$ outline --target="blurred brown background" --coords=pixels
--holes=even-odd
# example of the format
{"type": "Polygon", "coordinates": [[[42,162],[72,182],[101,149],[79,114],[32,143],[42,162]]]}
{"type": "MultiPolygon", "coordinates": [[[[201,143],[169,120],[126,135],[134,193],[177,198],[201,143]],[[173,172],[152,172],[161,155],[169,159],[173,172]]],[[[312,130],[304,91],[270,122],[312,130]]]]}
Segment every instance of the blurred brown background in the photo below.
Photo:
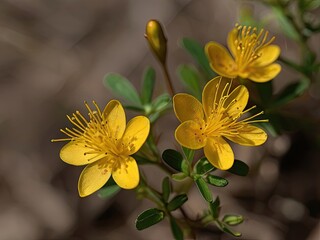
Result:
{"type": "MultiPolygon", "coordinates": [[[[52,240],[153,239],[172,239],[168,222],[164,221],[160,224],[142,232],[135,231],[134,219],[140,212],[154,205],[149,202],[136,200],[134,191],[123,191],[111,200],[100,199],[95,195],[80,200],[77,191],[77,181],[82,167],[68,166],[59,159],[59,150],[63,144],[50,142],[51,138],[60,138],[59,129],[67,125],[66,115],[77,110],[84,110],[83,101],[95,100],[103,107],[113,96],[102,85],[103,76],[110,71],[120,73],[139,86],[142,73],[146,66],[153,66],[157,72],[157,95],[165,91],[160,70],[149,49],[143,36],[146,22],[150,19],[158,19],[165,25],[169,43],[169,69],[177,89],[182,90],[175,71],[179,64],[192,62],[191,57],[178,46],[178,41],[183,37],[192,37],[203,44],[211,40],[225,44],[227,34],[237,21],[241,5],[247,4],[257,16],[272,16],[268,9],[259,4],[254,4],[250,1],[220,0],[161,0],[108,0],[104,1],[66,0],[1,0],[0,5],[0,204],[0,240],[52,240]]],[[[265,146],[248,152],[246,148],[236,149],[236,156],[248,163],[251,168],[249,177],[243,178],[229,175],[230,185],[223,189],[212,188],[214,194],[219,194],[222,200],[224,212],[244,214],[246,222],[236,228],[243,233],[242,239],[276,240],[287,239],[320,239],[320,222],[319,151],[308,146],[308,136],[297,133],[270,139],[265,146]],[[300,155],[289,150],[296,142],[295,148],[300,155]],[[299,155],[298,163],[292,160],[299,155]],[[304,145],[299,144],[302,138],[304,145]]],[[[269,30],[277,36],[276,43],[282,47],[282,54],[293,59],[299,57],[294,44],[282,36],[276,24],[271,24],[269,30]]],[[[188,211],[196,215],[206,207],[196,189],[192,189],[187,206],[188,211]]],[[[199,239],[232,239],[227,235],[215,231],[198,233],[199,239]]],[[[274,84],[281,89],[294,74],[285,68],[274,84]]],[[[163,142],[173,141],[173,131],[177,124],[176,119],[168,117],[161,122],[169,121],[173,128],[162,136],[163,142]]],[[[155,175],[154,184],[159,187],[162,175],[147,166],[144,171],[155,175]]],[[[319,37],[312,39],[314,47],[319,52],[319,37]]],[[[159,123],[158,132],[162,131],[159,123]]],[[[169,146],[163,144],[162,149],[169,146]]]]}

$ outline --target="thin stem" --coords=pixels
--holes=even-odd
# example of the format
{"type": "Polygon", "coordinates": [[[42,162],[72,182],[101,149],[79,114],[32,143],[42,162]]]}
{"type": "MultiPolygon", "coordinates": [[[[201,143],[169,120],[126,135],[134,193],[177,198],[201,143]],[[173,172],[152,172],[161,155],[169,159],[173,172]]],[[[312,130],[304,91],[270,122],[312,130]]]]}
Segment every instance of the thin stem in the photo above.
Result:
{"type": "Polygon", "coordinates": [[[162,63],[161,65],[165,76],[167,89],[170,95],[173,96],[175,92],[173,87],[171,79],[167,68],[167,64],[166,63],[162,63]]]}

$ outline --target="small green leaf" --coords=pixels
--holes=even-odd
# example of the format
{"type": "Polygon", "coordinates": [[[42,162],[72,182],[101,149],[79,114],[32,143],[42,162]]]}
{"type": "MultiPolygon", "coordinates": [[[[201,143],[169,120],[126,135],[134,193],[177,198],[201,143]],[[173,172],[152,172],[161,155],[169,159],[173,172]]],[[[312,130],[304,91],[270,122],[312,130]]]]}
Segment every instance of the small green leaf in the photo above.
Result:
{"type": "Polygon", "coordinates": [[[229,169],[227,171],[236,175],[242,176],[246,176],[248,174],[249,170],[249,168],[247,164],[239,160],[235,160],[233,166],[229,169]]]}
{"type": "Polygon", "coordinates": [[[173,234],[175,240],[183,240],[184,238],[183,233],[181,229],[173,217],[170,217],[170,222],[171,230],[173,234]]]}
{"type": "Polygon", "coordinates": [[[163,220],[165,215],[163,211],[155,208],[153,208],[145,211],[138,216],[135,222],[135,223],[137,230],[142,230],[154,225],[163,220]]]}
{"type": "Polygon", "coordinates": [[[167,94],[166,93],[157,97],[152,103],[152,108],[154,112],[160,112],[170,107],[171,105],[171,97],[167,94]]]}
{"type": "Polygon", "coordinates": [[[272,100],[273,88],[273,82],[271,81],[267,81],[269,82],[261,83],[254,83],[259,93],[260,101],[261,106],[265,106],[263,107],[269,106],[270,101],[272,100]]]}
{"type": "Polygon", "coordinates": [[[118,193],[121,189],[114,181],[113,178],[110,178],[106,184],[98,191],[98,195],[99,197],[104,199],[109,198],[113,196],[118,193]]]}
{"type": "Polygon", "coordinates": [[[189,176],[182,172],[178,172],[180,173],[172,174],[172,179],[176,181],[182,181],[188,177],[189,176]]]}
{"type": "Polygon", "coordinates": [[[143,77],[142,89],[141,94],[141,99],[143,104],[146,104],[151,103],[153,93],[155,82],[155,71],[152,67],[148,67],[145,71],[143,77]]]}
{"type": "Polygon", "coordinates": [[[124,77],[118,74],[114,73],[110,73],[105,76],[105,77],[103,82],[105,87],[111,91],[114,95],[120,98],[124,99],[133,104],[136,106],[141,107],[141,102],[138,94],[136,90],[131,83],[131,82],[124,77]]]}
{"type": "Polygon", "coordinates": [[[244,221],[243,216],[239,215],[226,215],[224,216],[222,221],[230,226],[234,226],[240,224],[244,221]]]}
{"type": "Polygon", "coordinates": [[[217,187],[226,187],[224,186],[228,185],[228,180],[225,179],[221,177],[212,175],[208,175],[207,178],[208,183],[217,187]]]}
{"type": "Polygon", "coordinates": [[[196,163],[194,167],[194,171],[198,174],[202,175],[212,171],[215,170],[215,167],[208,161],[206,157],[202,158],[196,163]]]}
{"type": "Polygon", "coordinates": [[[201,79],[198,72],[197,71],[193,66],[185,65],[180,65],[177,70],[179,76],[183,83],[187,88],[190,93],[198,99],[200,100],[201,98],[202,93],[200,85],[200,79],[201,79]]]}
{"type": "Polygon", "coordinates": [[[136,106],[125,105],[124,108],[130,110],[138,112],[143,112],[144,110],[144,108],[136,106]]]}
{"type": "Polygon", "coordinates": [[[203,197],[207,202],[211,202],[213,201],[212,194],[207,184],[204,179],[200,177],[195,180],[195,182],[200,192],[203,197]]]}
{"type": "Polygon", "coordinates": [[[196,151],[185,147],[182,147],[182,149],[186,158],[189,162],[192,162],[194,157],[195,152],[196,151]]]}
{"type": "Polygon", "coordinates": [[[171,184],[169,178],[170,177],[166,177],[163,179],[162,186],[162,193],[163,199],[166,203],[168,201],[171,191],[171,184]]]}
{"type": "Polygon", "coordinates": [[[215,219],[217,219],[219,217],[220,211],[220,200],[218,196],[217,196],[215,200],[216,201],[213,201],[209,203],[212,217],[215,219]]]}
{"type": "Polygon", "coordinates": [[[208,78],[208,80],[211,79],[217,75],[212,71],[207,58],[205,54],[204,49],[199,43],[194,40],[187,38],[183,38],[181,42],[182,47],[187,50],[196,61],[206,74],[208,78]]]}
{"type": "Polygon", "coordinates": [[[188,198],[186,194],[181,194],[176,196],[168,203],[167,207],[168,211],[173,211],[177,209],[183,205],[188,199],[188,198]]]}
{"type": "Polygon", "coordinates": [[[181,165],[183,158],[183,157],[178,151],[171,149],[166,149],[162,154],[162,158],[166,164],[167,164],[174,169],[178,171],[181,171],[181,165]]]}
{"type": "Polygon", "coordinates": [[[216,225],[223,231],[230,234],[235,237],[241,237],[242,235],[241,233],[237,232],[236,232],[232,230],[224,223],[219,221],[215,221],[216,225]]]}
{"type": "Polygon", "coordinates": [[[279,106],[283,105],[296,98],[303,94],[308,88],[309,86],[309,81],[306,79],[302,79],[301,81],[293,83],[289,85],[283,90],[280,92],[276,98],[273,103],[273,106],[279,106]]]}

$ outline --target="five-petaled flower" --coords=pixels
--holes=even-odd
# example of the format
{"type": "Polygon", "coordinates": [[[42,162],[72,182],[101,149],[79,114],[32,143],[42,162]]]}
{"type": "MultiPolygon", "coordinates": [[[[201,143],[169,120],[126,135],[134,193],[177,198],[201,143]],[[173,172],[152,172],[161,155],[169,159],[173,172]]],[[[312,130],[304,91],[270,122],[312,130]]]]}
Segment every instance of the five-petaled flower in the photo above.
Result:
{"type": "Polygon", "coordinates": [[[267,134],[261,129],[250,124],[254,122],[263,122],[267,120],[252,120],[257,116],[263,113],[262,112],[246,118],[239,118],[254,107],[244,110],[250,97],[246,86],[240,85],[231,91],[232,80],[224,77],[219,76],[208,82],[204,88],[202,96],[202,104],[193,96],[184,93],[176,94],[173,99],[174,110],[177,117],[181,122],[175,132],[175,137],[179,144],[190,149],[197,149],[204,148],[204,154],[212,165],[222,170],[226,170],[232,167],[234,160],[234,154],[229,144],[225,141],[223,137],[241,145],[248,146],[255,146],[263,144],[267,138],[267,134]]]}
{"type": "Polygon", "coordinates": [[[87,196],[98,190],[112,177],[119,187],[126,189],[131,189],[136,187],[139,182],[139,172],[137,164],[134,158],[130,156],[138,151],[145,141],[149,133],[150,125],[148,118],[142,116],[138,116],[130,120],[127,125],[125,113],[121,103],[115,100],[111,100],[102,112],[95,102],[94,103],[96,110],[92,110],[86,102],[85,105],[89,112],[89,121],[78,111],[71,116],[67,116],[69,120],[75,127],[71,129],[67,128],[60,130],[69,137],[62,139],[57,139],[52,141],[70,141],[61,149],[60,154],[61,159],[66,163],[78,166],[81,165],[87,165],[82,172],[79,179],[78,186],[79,195],[83,197],[87,196]]]}
{"type": "Polygon", "coordinates": [[[280,53],[280,48],[276,45],[270,44],[274,41],[275,37],[273,37],[267,42],[268,35],[268,31],[264,31],[263,29],[258,33],[256,28],[236,25],[236,27],[230,31],[227,39],[228,47],[232,55],[231,57],[226,48],[218,43],[214,42],[206,43],[205,50],[210,62],[212,69],[220,75],[230,78],[234,78],[238,76],[242,78],[249,79],[256,82],[265,82],[270,80],[277,76],[281,70],[281,66],[277,63],[273,63],[278,57],[280,53]]]}

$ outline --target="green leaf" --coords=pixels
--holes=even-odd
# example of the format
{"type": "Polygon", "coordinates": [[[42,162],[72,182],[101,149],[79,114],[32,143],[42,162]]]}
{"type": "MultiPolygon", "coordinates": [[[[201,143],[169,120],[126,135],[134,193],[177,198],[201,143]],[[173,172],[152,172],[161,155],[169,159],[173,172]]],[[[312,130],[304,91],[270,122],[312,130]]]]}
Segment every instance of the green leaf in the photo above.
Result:
{"type": "Polygon", "coordinates": [[[182,149],[186,158],[189,162],[192,162],[194,157],[195,152],[196,151],[185,147],[182,147],[182,149]]]}
{"type": "Polygon", "coordinates": [[[208,80],[211,79],[217,75],[212,71],[207,58],[205,54],[204,49],[199,43],[194,40],[187,38],[183,38],[181,42],[181,46],[188,51],[191,55],[196,61],[206,74],[208,78],[208,80]]]}
{"type": "Polygon", "coordinates": [[[145,71],[143,77],[142,89],[141,94],[141,99],[143,104],[147,104],[151,103],[153,93],[155,82],[155,71],[152,67],[148,67],[145,71]]]}
{"type": "Polygon", "coordinates": [[[202,158],[196,163],[194,167],[194,171],[198,174],[203,175],[216,169],[215,168],[215,167],[208,161],[206,157],[202,158]]]}
{"type": "Polygon", "coordinates": [[[181,194],[176,196],[168,203],[167,208],[169,212],[170,210],[170,212],[175,210],[182,206],[188,199],[187,195],[185,194],[181,194]]]}
{"type": "Polygon", "coordinates": [[[241,233],[237,232],[236,232],[232,230],[224,223],[219,221],[215,221],[216,225],[223,231],[230,234],[235,237],[241,237],[242,235],[241,233]]]}
{"type": "Polygon", "coordinates": [[[267,107],[272,99],[273,89],[273,82],[271,81],[267,81],[269,82],[261,83],[254,83],[259,93],[260,101],[261,106],[267,107]]]}
{"type": "Polygon", "coordinates": [[[183,233],[181,229],[178,224],[177,224],[175,219],[172,217],[170,217],[170,222],[171,230],[175,240],[183,240],[184,238],[183,233]]]}
{"type": "Polygon", "coordinates": [[[165,215],[163,211],[156,208],[152,208],[145,211],[138,216],[135,222],[135,223],[137,230],[142,230],[154,225],[163,220],[165,215]]]}
{"type": "Polygon", "coordinates": [[[163,179],[162,186],[162,193],[163,199],[165,202],[169,202],[168,201],[171,191],[171,184],[169,178],[170,177],[166,177],[163,179]]]}
{"type": "Polygon", "coordinates": [[[224,216],[222,221],[230,226],[234,226],[240,224],[244,221],[243,216],[239,215],[226,215],[224,216]]]}
{"type": "Polygon", "coordinates": [[[131,82],[124,77],[118,74],[114,73],[110,73],[105,76],[105,77],[103,82],[105,87],[111,91],[114,95],[118,97],[126,100],[132,104],[136,106],[142,107],[141,106],[141,102],[138,94],[136,90],[131,83],[131,82]]]}
{"type": "Polygon", "coordinates": [[[213,201],[209,203],[212,217],[215,219],[217,219],[219,217],[220,211],[220,200],[218,196],[217,196],[215,200],[216,201],[213,201]]]}
{"type": "Polygon", "coordinates": [[[157,97],[152,103],[152,108],[154,112],[160,112],[170,107],[171,105],[171,97],[167,94],[166,93],[157,97]]]}
{"type": "Polygon", "coordinates": [[[207,202],[211,202],[213,201],[212,194],[207,184],[203,178],[202,177],[195,179],[195,182],[202,196],[207,202]]]}
{"type": "Polygon", "coordinates": [[[229,169],[227,171],[236,175],[242,176],[246,176],[248,174],[249,170],[249,168],[247,164],[239,160],[235,160],[233,166],[229,169]]]}
{"type": "Polygon", "coordinates": [[[178,172],[180,173],[172,174],[172,179],[176,181],[182,181],[189,176],[182,172],[178,172]]]}
{"type": "Polygon", "coordinates": [[[144,110],[144,108],[136,106],[125,105],[124,107],[125,109],[134,111],[139,112],[143,112],[144,110]]]}
{"type": "Polygon", "coordinates": [[[172,168],[178,171],[181,171],[181,165],[183,158],[183,157],[178,151],[171,149],[166,149],[162,154],[162,158],[166,164],[167,164],[172,168]]]}
{"type": "Polygon", "coordinates": [[[225,179],[221,177],[212,175],[208,175],[207,178],[208,183],[217,187],[226,187],[224,186],[228,185],[228,180],[225,179]]]}
{"type": "Polygon", "coordinates": [[[111,177],[106,184],[98,191],[98,195],[99,197],[104,199],[109,198],[113,196],[118,193],[121,189],[114,181],[111,177]]]}
{"type": "Polygon", "coordinates": [[[181,163],[181,171],[187,175],[189,175],[189,164],[187,160],[183,159],[181,163]]]}
{"type": "Polygon", "coordinates": [[[279,106],[283,105],[300,96],[301,95],[308,89],[309,85],[309,81],[306,79],[302,79],[301,81],[293,83],[289,85],[283,90],[280,92],[276,98],[273,103],[273,107],[275,106],[279,106]]]}
{"type": "Polygon", "coordinates": [[[185,65],[180,65],[177,70],[179,76],[183,83],[187,88],[190,93],[198,99],[200,100],[202,95],[202,93],[200,85],[200,78],[199,74],[196,69],[195,70],[193,66],[185,65]]]}

